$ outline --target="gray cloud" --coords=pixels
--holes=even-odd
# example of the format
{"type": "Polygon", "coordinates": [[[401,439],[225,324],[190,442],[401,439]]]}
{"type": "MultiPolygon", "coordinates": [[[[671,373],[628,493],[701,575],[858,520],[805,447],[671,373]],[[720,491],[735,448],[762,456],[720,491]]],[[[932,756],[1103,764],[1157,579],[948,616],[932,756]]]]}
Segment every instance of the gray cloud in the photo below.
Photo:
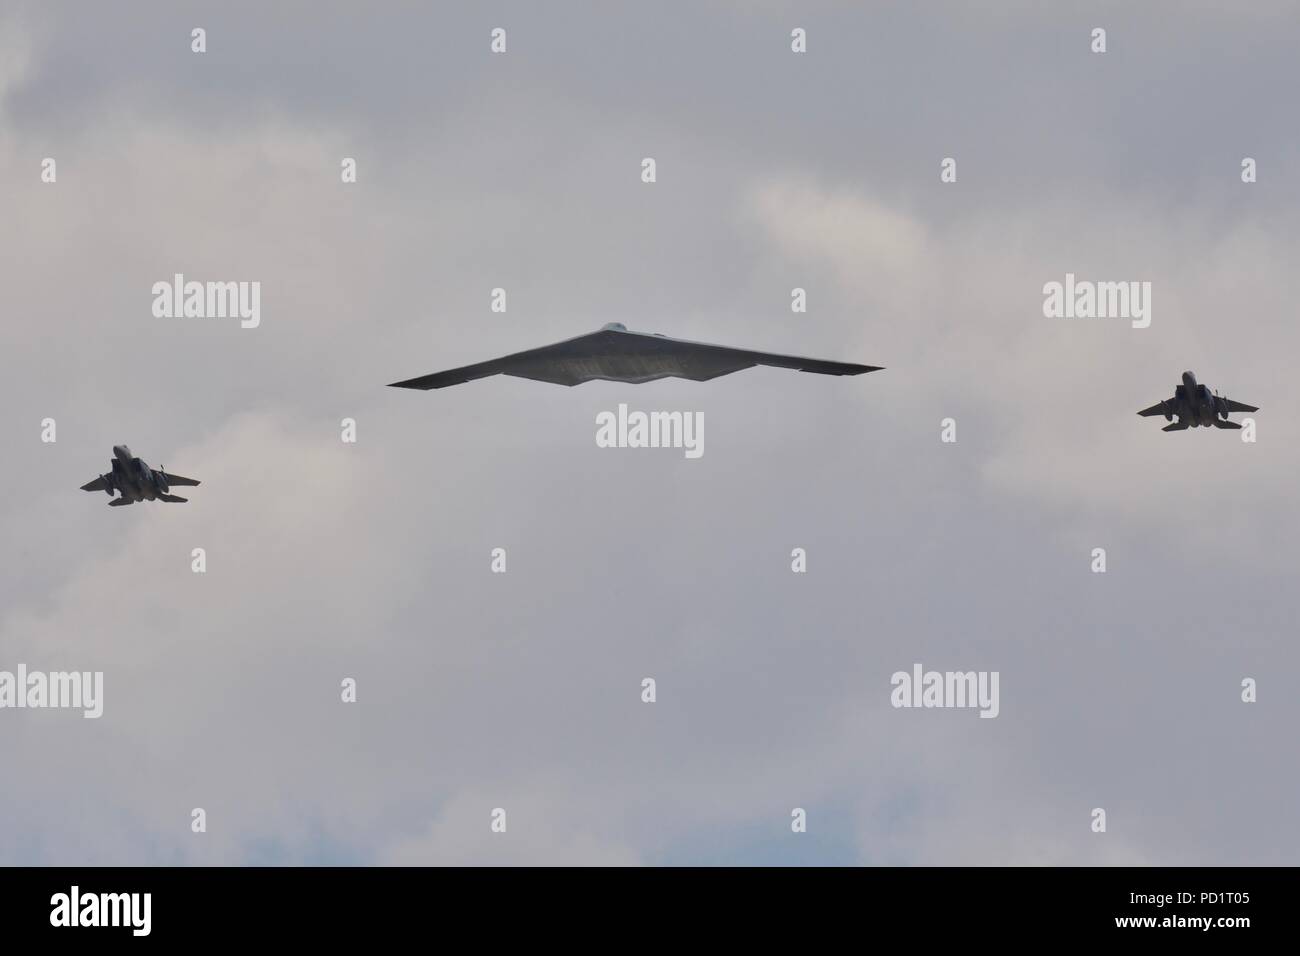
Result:
{"type": "Polygon", "coordinates": [[[77,12],[28,5],[1,25],[0,184],[8,220],[2,431],[17,464],[6,471],[0,665],[105,670],[106,713],[0,712],[4,863],[334,862],[419,863],[1295,863],[1297,780],[1291,748],[1296,513],[1287,487],[1298,453],[1284,387],[1294,352],[1296,139],[1281,92],[1294,85],[1295,12],[1280,4],[1239,12],[1208,2],[1185,18],[1172,7],[670,5],[650,11],[523,5],[374,12],[242,5],[77,12]],[[887,371],[840,381],[759,368],[711,383],[593,384],[570,390],[501,378],[425,395],[385,389],[383,383],[579,333],[611,319],[654,332],[886,365],[887,371]],[[1262,408],[1256,446],[1222,433],[1165,436],[1132,412],[1164,395],[1184,368],[1262,408]],[[1152,328],[1043,319],[1040,286],[1065,272],[1155,283],[1152,328]],[[113,509],[78,491],[117,441],[202,483],[185,507],[113,509]],[[911,666],[1002,671],[1002,716],[892,710],[888,675],[911,666]],[[705,457],[596,449],[594,415],[618,404],[705,412],[705,457]],[[173,274],[263,282],[263,325],[153,319],[149,287],[173,274]],[[1088,28],[1109,28],[1112,53],[1087,55],[1088,28]],[[487,30],[508,27],[510,53],[489,57],[487,30]],[[786,52],[794,24],[811,31],[807,57],[786,52]],[[208,25],[210,54],[188,53],[188,30],[208,25]],[[1240,156],[1260,158],[1260,183],[1237,181],[1240,156]],[[340,157],[358,157],[360,182],[338,183],[340,157]],[[959,183],[939,185],[938,161],[958,157],[959,183]],[[793,806],[810,810],[807,839],[788,830],[793,806]],[[1238,702],[1243,676],[1260,679],[1260,703],[1238,702]],[[508,548],[509,573],[489,574],[489,550],[508,548]],[[809,314],[788,311],[794,285],[809,289],[809,314]],[[808,548],[809,574],[789,573],[792,547],[808,548]],[[659,183],[638,182],[644,155],[659,159],[659,183]],[[958,444],[938,443],[942,417],[958,419],[958,444]],[[1108,547],[1108,574],[1087,571],[1094,546],[1108,547]],[[1088,832],[1093,806],[1108,808],[1109,833],[1088,832]],[[488,312],[494,286],[509,289],[509,313],[488,312]],[[338,702],[342,677],[358,679],[358,704],[338,702]],[[509,810],[508,835],[488,831],[494,806],[509,810]],[[57,186],[37,178],[45,155],[59,160],[57,186]],[[359,421],[355,447],[338,441],[343,416],[359,421]],[[190,549],[208,549],[208,574],[189,572],[190,549]],[[38,442],[43,417],[58,419],[58,444],[38,442]],[[209,833],[189,833],[193,806],[208,810],[209,833]],[[658,703],[639,702],[643,676],[658,680],[658,703]]]}

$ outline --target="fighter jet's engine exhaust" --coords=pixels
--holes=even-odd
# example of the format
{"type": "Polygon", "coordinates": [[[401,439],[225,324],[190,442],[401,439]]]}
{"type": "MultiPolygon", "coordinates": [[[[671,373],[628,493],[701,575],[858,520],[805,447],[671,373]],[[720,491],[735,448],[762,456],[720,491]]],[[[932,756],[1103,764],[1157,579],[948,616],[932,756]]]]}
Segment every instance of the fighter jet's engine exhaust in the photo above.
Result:
{"type": "Polygon", "coordinates": [[[102,474],[101,473],[100,478],[103,483],[106,494],[111,498],[113,495],[114,487],[112,478],[102,474]]]}
{"type": "Polygon", "coordinates": [[[1173,418],[1172,410],[1169,402],[1165,400],[1162,404],[1164,412],[1164,416],[1168,422],[1172,422],[1173,418]]]}
{"type": "Polygon", "coordinates": [[[157,486],[163,493],[167,493],[169,490],[169,486],[166,477],[165,470],[165,466],[162,466],[155,474],[155,482],[157,486]]]}

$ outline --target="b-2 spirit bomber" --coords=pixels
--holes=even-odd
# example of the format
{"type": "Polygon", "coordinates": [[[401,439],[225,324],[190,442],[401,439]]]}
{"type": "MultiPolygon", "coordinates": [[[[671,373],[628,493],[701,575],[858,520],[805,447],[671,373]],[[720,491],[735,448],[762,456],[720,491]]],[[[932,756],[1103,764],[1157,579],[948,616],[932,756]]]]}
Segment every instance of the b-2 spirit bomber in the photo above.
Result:
{"type": "Polygon", "coordinates": [[[168,473],[163,469],[153,470],[142,459],[133,456],[128,446],[116,444],[113,448],[114,456],[109,474],[103,474],[80,488],[85,491],[105,491],[111,499],[115,490],[122,496],[108,502],[110,506],[122,506],[145,500],[159,500],[172,503],[185,503],[188,499],[168,493],[172,486],[198,486],[200,481],[168,473]]]}
{"type": "Polygon", "coordinates": [[[670,377],[704,381],[759,365],[832,375],[856,375],[880,369],[878,367],[747,350],[671,338],[658,334],[629,331],[622,323],[614,322],[585,335],[495,359],[393,383],[393,387],[428,390],[446,387],[499,374],[573,387],[594,379],[637,384],[670,377]]]}

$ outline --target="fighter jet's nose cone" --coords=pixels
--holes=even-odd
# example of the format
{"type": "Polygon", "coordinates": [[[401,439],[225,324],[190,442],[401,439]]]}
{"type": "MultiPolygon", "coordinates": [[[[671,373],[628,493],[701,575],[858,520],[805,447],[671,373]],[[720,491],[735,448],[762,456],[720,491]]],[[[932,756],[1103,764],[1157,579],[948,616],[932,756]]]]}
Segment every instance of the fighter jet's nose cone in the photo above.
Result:
{"type": "Polygon", "coordinates": [[[626,332],[627,328],[623,323],[617,322],[610,322],[612,323],[607,323],[601,327],[601,331],[611,330],[614,331],[626,332]]]}
{"type": "Polygon", "coordinates": [[[1189,385],[1195,382],[1195,378],[1194,374],[1190,371],[1185,371],[1182,376],[1183,383],[1189,385]]]}

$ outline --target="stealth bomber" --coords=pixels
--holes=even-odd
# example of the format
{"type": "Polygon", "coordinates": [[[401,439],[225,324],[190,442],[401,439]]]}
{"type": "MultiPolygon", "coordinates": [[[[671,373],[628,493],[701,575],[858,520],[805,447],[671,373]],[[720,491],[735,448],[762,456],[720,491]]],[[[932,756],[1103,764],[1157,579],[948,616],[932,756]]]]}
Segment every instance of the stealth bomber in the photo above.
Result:
{"type": "Polygon", "coordinates": [[[1241,424],[1227,420],[1230,412],[1258,412],[1258,407],[1237,402],[1212,392],[1206,385],[1198,383],[1192,371],[1185,371],[1182,376],[1182,384],[1177,386],[1173,397],[1138,412],[1139,416],[1163,415],[1167,420],[1172,422],[1175,415],[1179,420],[1162,428],[1166,432],[1183,430],[1192,427],[1207,427],[1212,426],[1223,429],[1241,429],[1241,424]]]}
{"type": "Polygon", "coordinates": [[[832,375],[858,375],[881,367],[798,357],[674,339],[658,334],[629,331],[622,323],[610,323],[595,332],[488,361],[392,383],[392,387],[430,390],[500,374],[572,387],[594,379],[637,384],[671,377],[704,381],[760,365],[832,375]]]}
{"type": "Polygon", "coordinates": [[[122,445],[113,446],[114,455],[109,473],[100,475],[80,488],[85,491],[105,491],[111,499],[115,490],[122,496],[108,502],[110,506],[122,506],[145,500],[159,500],[172,503],[185,503],[188,499],[170,494],[171,486],[198,486],[200,481],[168,473],[163,469],[156,470],[149,467],[142,459],[133,456],[129,447],[122,445]]]}

